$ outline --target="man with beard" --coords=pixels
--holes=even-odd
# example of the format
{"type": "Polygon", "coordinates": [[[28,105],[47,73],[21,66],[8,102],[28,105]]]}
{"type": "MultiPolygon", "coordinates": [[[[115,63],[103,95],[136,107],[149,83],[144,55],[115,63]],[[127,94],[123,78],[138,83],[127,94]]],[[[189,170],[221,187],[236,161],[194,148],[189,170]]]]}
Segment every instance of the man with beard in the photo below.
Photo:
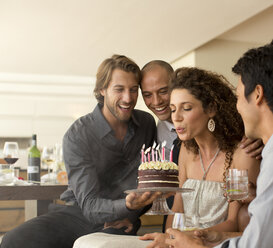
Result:
{"type": "Polygon", "coordinates": [[[130,210],[125,203],[125,190],[137,188],[137,172],[140,161],[140,150],[144,143],[148,147],[152,145],[156,134],[156,127],[153,117],[148,113],[138,110],[134,110],[137,101],[139,84],[141,77],[140,69],[133,61],[124,56],[115,55],[103,61],[98,70],[94,93],[98,103],[94,111],[78,119],[68,130],[64,136],[63,141],[64,158],[68,177],[68,189],[61,195],[61,199],[65,201],[67,205],[52,205],[48,214],[40,216],[25,223],[9,232],[4,236],[1,247],[12,247],[45,248],[58,247],[71,248],[75,240],[82,235],[95,232],[105,232],[119,234],[136,234],[140,224],[139,216],[143,213],[143,210],[130,210]]]}

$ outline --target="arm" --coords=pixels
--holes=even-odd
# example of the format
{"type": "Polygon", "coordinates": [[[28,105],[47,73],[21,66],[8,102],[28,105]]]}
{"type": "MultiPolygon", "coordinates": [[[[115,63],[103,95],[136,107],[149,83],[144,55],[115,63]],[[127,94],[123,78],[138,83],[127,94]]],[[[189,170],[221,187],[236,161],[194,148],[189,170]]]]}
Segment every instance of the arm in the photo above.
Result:
{"type": "Polygon", "coordinates": [[[236,201],[234,201],[229,203],[228,211],[228,215],[226,220],[225,221],[218,224],[207,229],[208,230],[222,232],[234,232],[238,231],[238,213],[240,208],[240,204],[236,201]]]}
{"type": "MultiPolygon", "coordinates": [[[[254,185],[256,185],[257,175],[258,177],[259,171],[259,167],[260,161],[253,158],[246,154],[244,150],[240,148],[238,148],[235,152],[233,158],[233,164],[234,168],[241,169],[247,169],[248,171],[249,178],[249,182],[254,185]]],[[[240,211],[239,211],[242,206],[239,202],[235,201],[229,203],[229,207],[227,220],[212,227],[208,229],[210,230],[226,232],[231,232],[238,231],[238,220],[240,211]]],[[[249,222],[249,218],[245,221],[249,222]]],[[[241,218],[240,223],[243,222],[241,218]]]]}
{"type": "Polygon", "coordinates": [[[95,147],[90,147],[85,139],[81,138],[76,132],[72,133],[66,134],[63,140],[64,154],[64,158],[69,180],[69,188],[72,189],[74,196],[83,213],[87,220],[95,224],[103,224],[103,223],[119,219],[130,218],[130,217],[135,218],[135,211],[130,211],[125,205],[125,199],[118,199],[114,200],[105,198],[101,196],[101,187],[97,170],[99,158],[99,151],[95,150],[95,147]]]}
{"type": "MultiPolygon", "coordinates": [[[[179,166],[179,187],[182,187],[184,183],[187,179],[186,164],[186,159],[187,154],[186,149],[182,143],[181,148],[179,154],[178,164],[179,166]]],[[[172,209],[173,212],[178,212],[183,213],[184,211],[183,206],[183,202],[182,197],[180,193],[179,193],[175,195],[174,201],[172,209]]],[[[166,229],[172,227],[173,215],[169,215],[167,218],[166,225],[166,229]]]]}

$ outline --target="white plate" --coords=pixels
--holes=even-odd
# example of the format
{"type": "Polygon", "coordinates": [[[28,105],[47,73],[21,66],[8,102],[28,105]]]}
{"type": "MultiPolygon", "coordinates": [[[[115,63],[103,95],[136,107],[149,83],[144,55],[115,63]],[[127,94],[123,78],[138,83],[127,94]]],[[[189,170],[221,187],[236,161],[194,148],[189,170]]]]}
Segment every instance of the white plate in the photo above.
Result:
{"type": "Polygon", "coordinates": [[[123,191],[127,194],[132,193],[136,193],[153,192],[161,192],[165,193],[170,192],[174,192],[187,193],[195,191],[193,190],[195,189],[185,188],[165,187],[152,187],[150,188],[144,188],[134,189],[123,191]]]}

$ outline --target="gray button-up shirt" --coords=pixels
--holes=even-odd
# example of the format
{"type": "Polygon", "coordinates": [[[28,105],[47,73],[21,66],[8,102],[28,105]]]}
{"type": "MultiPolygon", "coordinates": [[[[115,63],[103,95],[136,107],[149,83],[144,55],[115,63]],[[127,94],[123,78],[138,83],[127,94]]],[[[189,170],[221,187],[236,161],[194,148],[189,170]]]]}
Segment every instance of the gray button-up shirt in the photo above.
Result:
{"type": "Polygon", "coordinates": [[[151,146],[156,136],[156,126],[153,117],[148,113],[138,110],[134,110],[128,128],[126,135],[123,141],[117,140],[113,131],[101,112],[101,105],[98,104],[92,113],[86,115],[78,119],[69,129],[64,136],[63,143],[64,159],[68,176],[68,189],[61,195],[61,199],[68,202],[75,201],[81,209],[83,214],[89,222],[95,225],[101,225],[108,222],[120,219],[129,218],[133,223],[137,220],[141,211],[133,211],[126,208],[124,191],[128,189],[133,189],[137,187],[137,173],[140,162],[140,151],[143,144],[147,147],[151,146]]]}
{"type": "Polygon", "coordinates": [[[217,247],[220,248],[227,248],[225,247],[234,248],[269,248],[273,247],[273,182],[273,134],[265,146],[262,152],[262,160],[260,168],[260,172],[257,181],[257,194],[256,198],[252,201],[248,208],[249,214],[251,218],[250,222],[244,231],[243,235],[240,237],[233,238],[227,241],[225,241],[217,247]]]}

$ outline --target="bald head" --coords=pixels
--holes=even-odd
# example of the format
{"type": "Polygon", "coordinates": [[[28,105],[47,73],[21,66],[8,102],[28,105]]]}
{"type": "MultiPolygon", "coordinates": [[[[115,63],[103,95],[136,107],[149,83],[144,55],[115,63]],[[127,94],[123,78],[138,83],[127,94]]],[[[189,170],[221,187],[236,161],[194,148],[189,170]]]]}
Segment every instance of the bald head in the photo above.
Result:
{"type": "Polygon", "coordinates": [[[166,62],[159,60],[155,60],[146,64],[141,70],[142,74],[141,88],[144,101],[146,105],[160,120],[164,121],[166,120],[171,121],[171,114],[169,106],[170,97],[169,93],[169,89],[173,72],[173,68],[166,62]]]}

